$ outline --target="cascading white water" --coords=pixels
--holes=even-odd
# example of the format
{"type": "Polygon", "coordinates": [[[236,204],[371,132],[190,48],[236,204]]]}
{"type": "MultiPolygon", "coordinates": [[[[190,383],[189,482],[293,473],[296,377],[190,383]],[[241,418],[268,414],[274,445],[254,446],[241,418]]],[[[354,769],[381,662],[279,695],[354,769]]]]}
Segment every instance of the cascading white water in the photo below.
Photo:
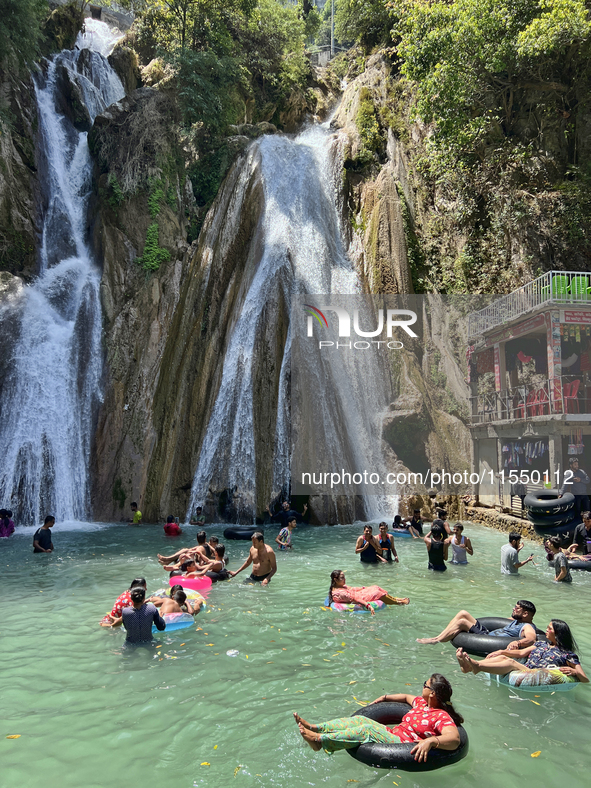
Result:
{"type": "Polygon", "coordinates": [[[85,34],[79,36],[74,50],[64,50],[50,61],[45,76],[37,79],[35,88],[39,117],[39,153],[45,198],[40,250],[40,276],[28,289],[21,314],[21,332],[6,385],[0,418],[0,501],[14,511],[19,523],[37,522],[49,512],[61,520],[83,520],[89,516],[89,466],[93,416],[99,398],[102,363],[101,341],[100,272],[89,245],[87,212],[92,183],[92,166],[87,143],[87,132],[76,130],[72,120],[64,114],[64,78],[77,88],[90,122],[109,105],[125,96],[122,84],[104,57],[120,35],[103,23],[89,19],[85,34]]]}
{"type": "MultiPolygon", "coordinates": [[[[236,319],[225,355],[221,384],[202,445],[191,493],[189,513],[206,500],[209,489],[236,488],[245,512],[254,513],[256,496],[254,399],[257,344],[270,315],[277,316],[279,302],[290,304],[292,296],[298,294],[352,294],[361,292],[359,278],[344,249],[336,204],[340,173],[339,156],[332,148],[340,143],[324,124],[311,127],[294,139],[280,136],[266,136],[255,144],[264,190],[264,213],[257,243],[262,249],[261,257],[236,319]]],[[[290,354],[293,328],[289,325],[280,372],[276,422],[273,465],[273,493],[287,492],[290,478],[291,420],[289,397],[290,354]]],[[[370,372],[368,376],[374,383],[375,398],[366,391],[354,393],[354,398],[368,407],[372,419],[362,416],[351,428],[350,440],[335,439],[335,457],[343,456],[343,450],[355,462],[363,462],[363,441],[355,438],[355,431],[364,428],[370,440],[381,440],[379,426],[371,428],[370,420],[377,426],[375,406],[384,409],[387,400],[377,394],[381,376],[370,372]]],[[[351,395],[351,386],[345,382],[344,389],[351,395]]]]}

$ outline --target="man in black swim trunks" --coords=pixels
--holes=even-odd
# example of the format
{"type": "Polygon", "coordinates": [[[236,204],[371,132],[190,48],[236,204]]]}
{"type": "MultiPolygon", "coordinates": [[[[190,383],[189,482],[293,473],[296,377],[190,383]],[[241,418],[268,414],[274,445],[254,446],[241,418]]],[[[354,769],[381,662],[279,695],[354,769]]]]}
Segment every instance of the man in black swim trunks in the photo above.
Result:
{"type": "Polygon", "coordinates": [[[253,568],[250,576],[245,582],[250,583],[259,582],[263,585],[267,585],[277,570],[276,557],[272,548],[264,543],[264,535],[260,532],[256,532],[251,536],[252,546],[249,552],[249,556],[240,568],[233,572],[228,571],[228,576],[233,577],[252,564],[253,568]]]}
{"type": "Polygon", "coordinates": [[[504,627],[490,631],[467,611],[463,610],[458,613],[438,636],[430,638],[421,638],[416,641],[423,644],[433,644],[451,641],[461,632],[469,632],[475,634],[486,634],[503,637],[513,637],[517,638],[506,647],[509,650],[525,648],[536,643],[536,631],[532,622],[536,611],[535,605],[527,600],[519,600],[515,605],[512,612],[511,622],[504,627]]]}

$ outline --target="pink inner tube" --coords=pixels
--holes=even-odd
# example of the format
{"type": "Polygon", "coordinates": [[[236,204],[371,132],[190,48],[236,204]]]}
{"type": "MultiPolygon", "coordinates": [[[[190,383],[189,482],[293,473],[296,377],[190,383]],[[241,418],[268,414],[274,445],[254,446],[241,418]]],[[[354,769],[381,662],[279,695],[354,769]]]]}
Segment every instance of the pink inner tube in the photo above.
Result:
{"type": "Polygon", "coordinates": [[[177,576],[169,579],[169,584],[171,587],[175,585],[180,585],[189,589],[201,592],[208,590],[211,587],[212,583],[211,579],[207,577],[192,578],[177,576]]]}

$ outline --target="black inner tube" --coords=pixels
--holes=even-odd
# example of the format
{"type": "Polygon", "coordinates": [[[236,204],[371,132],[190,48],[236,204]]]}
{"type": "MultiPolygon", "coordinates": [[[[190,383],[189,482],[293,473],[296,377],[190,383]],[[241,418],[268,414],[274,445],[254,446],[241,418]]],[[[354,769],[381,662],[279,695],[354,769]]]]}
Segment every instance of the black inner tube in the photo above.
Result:
{"type": "MultiPolygon", "coordinates": [[[[417,742],[390,744],[373,743],[363,744],[353,749],[347,750],[352,757],[369,766],[388,769],[398,769],[415,772],[430,771],[457,762],[467,756],[469,746],[467,734],[463,726],[458,726],[460,737],[460,745],[453,751],[433,749],[429,752],[426,761],[420,763],[415,760],[411,752],[417,742]]],[[[360,715],[390,727],[401,722],[404,715],[412,709],[407,703],[387,702],[381,702],[364,707],[356,711],[352,716],[360,715]]]]}
{"type": "Polygon", "coordinates": [[[223,533],[225,539],[232,540],[250,540],[255,532],[260,532],[264,534],[264,532],[262,528],[254,526],[234,526],[236,527],[226,528],[223,533]]]}
{"type": "MultiPolygon", "coordinates": [[[[451,642],[455,648],[461,648],[469,654],[484,657],[494,651],[505,649],[509,644],[518,638],[512,637],[507,637],[493,636],[489,634],[476,634],[468,632],[460,632],[451,642]]],[[[490,631],[501,628],[510,623],[512,619],[493,617],[482,617],[477,620],[490,631]]],[[[537,640],[545,640],[545,633],[536,628],[537,640]]]]}

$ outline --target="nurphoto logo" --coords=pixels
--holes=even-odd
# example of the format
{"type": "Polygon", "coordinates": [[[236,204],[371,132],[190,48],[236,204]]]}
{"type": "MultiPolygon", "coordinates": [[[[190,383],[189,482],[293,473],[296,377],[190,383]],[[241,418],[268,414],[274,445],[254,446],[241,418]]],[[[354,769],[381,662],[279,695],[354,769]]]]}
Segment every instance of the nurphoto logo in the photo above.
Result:
{"type": "MultiPolygon", "coordinates": [[[[325,339],[319,340],[319,350],[327,348],[365,350],[372,348],[380,349],[384,346],[389,349],[401,350],[404,346],[402,341],[392,339],[394,329],[401,329],[413,339],[419,336],[409,327],[417,322],[417,315],[414,311],[402,309],[377,310],[377,328],[368,332],[360,328],[359,309],[353,309],[353,330],[356,336],[366,338],[358,341],[341,342],[325,339]],[[387,339],[371,340],[366,339],[383,335],[385,329],[387,339]]],[[[304,310],[308,313],[307,324],[307,337],[314,337],[314,320],[318,322],[323,331],[331,330],[324,312],[333,312],[338,317],[338,338],[344,338],[351,337],[351,317],[348,311],[341,307],[333,306],[322,306],[322,310],[309,304],[304,304],[304,310]]]]}

